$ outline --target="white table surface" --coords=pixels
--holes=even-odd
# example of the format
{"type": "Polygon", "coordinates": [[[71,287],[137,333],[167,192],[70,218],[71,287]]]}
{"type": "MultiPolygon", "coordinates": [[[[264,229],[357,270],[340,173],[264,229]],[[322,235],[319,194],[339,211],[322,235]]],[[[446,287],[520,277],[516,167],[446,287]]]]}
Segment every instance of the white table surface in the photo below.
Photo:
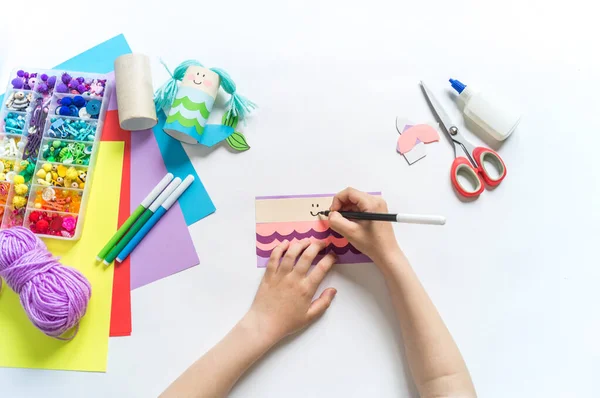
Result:
{"type": "MultiPolygon", "coordinates": [[[[107,374],[10,369],[0,369],[0,394],[4,397],[154,397],[225,334],[248,307],[263,272],[254,267],[254,195],[333,192],[350,185],[366,190],[381,190],[394,211],[444,214],[449,220],[445,227],[396,225],[396,236],[460,347],[481,397],[569,397],[597,395],[596,373],[600,366],[600,322],[596,307],[600,299],[598,258],[600,210],[598,101],[600,89],[599,27],[590,1],[394,1],[244,1],[202,2],[192,1],[164,2],[132,0],[92,2],[83,5],[51,2],[1,3],[0,83],[3,87],[13,66],[25,65],[49,67],[122,32],[134,50],[152,56],[155,85],[168,77],[156,60],[160,56],[172,67],[189,57],[228,70],[241,92],[261,106],[243,130],[253,149],[241,154],[190,146],[186,148],[216,205],[217,213],[189,228],[202,262],[199,266],[132,292],[133,336],[110,339],[107,374]],[[428,157],[410,167],[395,150],[395,116],[403,116],[420,123],[434,120],[417,85],[421,78],[429,84],[453,118],[463,127],[463,118],[449,96],[448,77],[458,78],[489,93],[510,99],[525,114],[517,132],[498,149],[509,170],[503,185],[470,203],[461,202],[450,187],[449,172],[453,151],[445,138],[427,147],[428,157]],[[52,27],[34,26],[56,17],[62,24],[52,27]]],[[[232,392],[232,397],[380,397],[416,396],[402,352],[399,331],[384,282],[374,265],[339,265],[324,284],[340,291],[326,315],[310,329],[278,346],[244,376],[232,392]]],[[[476,143],[482,142],[469,131],[463,130],[476,143]]]]}

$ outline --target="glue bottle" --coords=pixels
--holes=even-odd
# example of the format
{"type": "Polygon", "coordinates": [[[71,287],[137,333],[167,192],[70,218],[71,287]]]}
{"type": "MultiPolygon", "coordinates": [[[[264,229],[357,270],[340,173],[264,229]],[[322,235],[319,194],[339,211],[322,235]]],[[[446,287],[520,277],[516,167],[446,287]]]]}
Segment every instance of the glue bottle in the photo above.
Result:
{"type": "Polygon", "coordinates": [[[456,79],[449,79],[452,86],[459,94],[458,99],[458,103],[465,116],[478,126],[485,132],[498,141],[503,141],[515,130],[520,120],[521,115],[507,106],[496,101],[493,103],[482,95],[456,79]]]}

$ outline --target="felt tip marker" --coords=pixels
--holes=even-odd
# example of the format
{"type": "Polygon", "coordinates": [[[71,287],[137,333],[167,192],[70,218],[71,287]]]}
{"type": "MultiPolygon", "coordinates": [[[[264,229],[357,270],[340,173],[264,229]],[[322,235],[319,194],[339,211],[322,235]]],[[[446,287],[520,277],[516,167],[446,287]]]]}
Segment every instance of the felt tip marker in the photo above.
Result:
{"type": "Polygon", "coordinates": [[[160,194],[171,181],[174,177],[172,173],[167,173],[162,179],[152,190],[134,211],[113,236],[99,253],[95,259],[100,262],[105,259],[105,258],[118,242],[126,233],[133,224],[160,194]]]}
{"type": "MultiPolygon", "coordinates": [[[[446,218],[442,216],[436,215],[403,214],[374,213],[362,212],[340,211],[339,213],[345,218],[349,219],[360,220],[381,221],[405,223],[425,224],[436,225],[444,225],[446,222],[446,218]]],[[[318,213],[328,217],[331,211],[322,211],[318,213]]]]}
{"type": "Polygon", "coordinates": [[[172,206],[192,183],[194,180],[194,175],[188,175],[164,201],[161,205],[157,207],[153,215],[143,226],[127,244],[118,255],[116,259],[119,262],[123,262],[142,240],[160,219],[172,206]]]}
{"type": "Polygon", "coordinates": [[[108,265],[114,261],[114,260],[121,251],[154,214],[157,209],[181,183],[181,179],[177,177],[172,180],[168,185],[135,222],[125,235],[113,249],[109,253],[103,261],[104,265],[108,265]]]}

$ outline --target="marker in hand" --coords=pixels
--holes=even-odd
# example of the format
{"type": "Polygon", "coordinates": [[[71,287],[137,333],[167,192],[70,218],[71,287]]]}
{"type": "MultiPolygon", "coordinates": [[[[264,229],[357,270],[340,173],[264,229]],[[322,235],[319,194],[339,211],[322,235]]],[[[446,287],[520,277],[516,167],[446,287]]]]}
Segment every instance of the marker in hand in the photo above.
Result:
{"type": "MultiPolygon", "coordinates": [[[[376,213],[362,212],[338,211],[342,216],[348,219],[359,220],[382,221],[419,224],[442,225],[446,224],[446,218],[442,216],[436,215],[401,214],[376,213]]],[[[328,210],[317,213],[328,217],[331,211],[328,210]]]]}

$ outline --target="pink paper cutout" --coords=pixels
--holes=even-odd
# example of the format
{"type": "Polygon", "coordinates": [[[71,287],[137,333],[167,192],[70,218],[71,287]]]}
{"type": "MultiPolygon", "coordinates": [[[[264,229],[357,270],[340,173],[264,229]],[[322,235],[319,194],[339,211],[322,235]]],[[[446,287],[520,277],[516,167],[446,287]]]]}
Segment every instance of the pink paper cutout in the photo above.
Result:
{"type": "Polygon", "coordinates": [[[439,136],[436,130],[432,126],[425,124],[419,124],[411,127],[404,131],[399,137],[397,143],[397,151],[404,154],[415,148],[413,147],[420,142],[429,143],[439,141],[439,136]]]}

